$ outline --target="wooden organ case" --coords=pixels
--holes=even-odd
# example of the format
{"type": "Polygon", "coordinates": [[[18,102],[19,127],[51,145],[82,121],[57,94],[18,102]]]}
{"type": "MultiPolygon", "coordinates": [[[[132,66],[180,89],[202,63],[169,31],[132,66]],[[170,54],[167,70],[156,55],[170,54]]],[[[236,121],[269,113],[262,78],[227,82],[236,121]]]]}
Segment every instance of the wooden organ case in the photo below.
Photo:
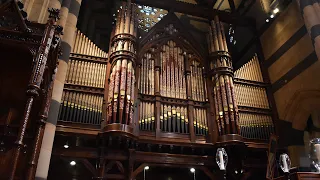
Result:
{"type": "Polygon", "coordinates": [[[25,20],[26,15],[24,11],[19,11],[23,8],[23,4],[19,1],[8,1],[0,3],[0,53],[3,61],[1,66],[0,83],[1,88],[0,95],[0,104],[1,108],[0,119],[0,179],[32,179],[35,173],[44,132],[44,128],[48,115],[52,93],[53,81],[55,79],[58,57],[61,52],[60,43],[60,36],[63,28],[55,24],[59,18],[59,9],[50,9],[47,24],[42,24],[32,23],[25,20]]]}
{"type": "MultiPolygon", "coordinates": [[[[256,55],[242,67],[234,71],[232,63],[232,56],[228,51],[223,23],[216,17],[209,23],[208,50],[202,47],[186,29],[175,14],[171,12],[151,28],[143,37],[139,38],[137,12],[139,10],[136,4],[122,1],[117,16],[117,21],[112,34],[108,54],[100,49],[82,33],[77,29],[70,58],[60,107],[52,158],[52,167],[60,166],[61,162],[77,159],[77,163],[89,171],[84,178],[103,179],[139,179],[145,166],[157,167],[188,168],[193,167],[200,171],[199,176],[203,179],[216,179],[221,177],[216,162],[216,148],[225,147],[232,156],[227,169],[227,179],[244,179],[252,175],[252,169],[265,170],[267,161],[266,154],[269,135],[274,132],[272,113],[266,91],[267,86],[261,73],[260,62],[256,55]],[[66,143],[71,148],[63,148],[66,143]]],[[[51,170],[52,177],[63,179],[63,174],[59,175],[55,169],[51,170]]],[[[61,172],[69,173],[62,168],[61,172]]]]}

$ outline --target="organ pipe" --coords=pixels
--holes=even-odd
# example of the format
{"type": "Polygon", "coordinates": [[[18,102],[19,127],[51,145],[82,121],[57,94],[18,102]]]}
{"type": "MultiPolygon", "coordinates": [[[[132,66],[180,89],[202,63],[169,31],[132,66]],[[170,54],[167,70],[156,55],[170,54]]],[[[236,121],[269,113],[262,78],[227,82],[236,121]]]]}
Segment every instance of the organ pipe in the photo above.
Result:
{"type": "MultiPolygon", "coordinates": [[[[118,14],[117,19],[115,33],[111,40],[110,54],[111,72],[109,76],[110,78],[109,89],[107,101],[107,112],[108,116],[107,120],[107,124],[119,123],[125,125],[131,125],[133,121],[134,97],[135,72],[134,71],[136,61],[135,46],[136,37],[135,35],[137,30],[134,24],[136,23],[136,17],[135,10],[135,6],[130,0],[126,2],[123,2],[118,14]]],[[[147,92],[143,87],[147,83],[146,79],[143,79],[140,88],[143,92],[147,92]]],[[[146,66],[141,67],[141,71],[146,72],[147,68],[146,66]]]]}
{"type": "Polygon", "coordinates": [[[209,29],[209,40],[211,41],[210,46],[213,47],[210,52],[211,58],[210,66],[213,73],[212,79],[214,84],[214,97],[216,113],[216,119],[218,127],[219,133],[221,136],[229,134],[239,134],[238,119],[238,112],[237,103],[235,99],[234,89],[233,82],[233,75],[232,62],[231,57],[228,51],[224,29],[223,24],[219,20],[218,16],[215,16],[211,22],[211,26],[209,29]]]}

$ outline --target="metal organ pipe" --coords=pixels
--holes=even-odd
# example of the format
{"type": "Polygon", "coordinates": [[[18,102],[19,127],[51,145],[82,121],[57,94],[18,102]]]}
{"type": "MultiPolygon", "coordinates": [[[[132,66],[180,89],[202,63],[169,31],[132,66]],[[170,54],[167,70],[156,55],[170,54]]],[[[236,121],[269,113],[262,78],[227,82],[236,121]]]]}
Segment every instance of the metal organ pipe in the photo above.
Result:
{"type": "MultiPolygon", "coordinates": [[[[127,2],[123,2],[122,6],[119,10],[117,18],[115,33],[111,40],[110,54],[111,70],[108,96],[107,101],[108,106],[107,107],[108,120],[107,124],[119,123],[125,125],[132,125],[133,119],[134,99],[135,87],[134,89],[135,79],[135,72],[134,72],[136,60],[135,47],[136,36],[135,35],[137,30],[135,26],[136,16],[135,11],[135,6],[130,0],[127,2]]],[[[140,86],[140,91],[144,91],[143,86],[144,78],[140,86]]],[[[145,68],[142,66],[140,74],[143,74],[145,68]]]]}
{"type": "Polygon", "coordinates": [[[214,73],[212,78],[214,86],[213,90],[214,92],[214,97],[216,116],[216,120],[218,125],[219,135],[222,136],[229,134],[239,134],[238,122],[238,112],[237,103],[235,97],[233,82],[233,75],[232,62],[231,57],[228,51],[224,29],[223,24],[219,20],[218,16],[215,16],[211,22],[211,26],[209,29],[209,39],[213,47],[210,52],[211,61],[210,66],[214,73]]]}

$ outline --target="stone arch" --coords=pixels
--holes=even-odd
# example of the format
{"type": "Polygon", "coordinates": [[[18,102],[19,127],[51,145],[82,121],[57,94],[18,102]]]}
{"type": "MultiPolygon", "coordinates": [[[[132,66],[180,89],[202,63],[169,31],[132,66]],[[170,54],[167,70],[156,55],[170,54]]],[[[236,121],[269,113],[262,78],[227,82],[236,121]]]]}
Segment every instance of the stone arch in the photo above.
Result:
{"type": "MultiPolygon", "coordinates": [[[[285,120],[286,120],[292,123],[292,128],[295,129],[303,131],[305,128],[307,124],[308,117],[315,112],[319,112],[320,110],[320,90],[304,90],[296,92],[293,96],[293,97],[289,102],[286,109],[285,120]]],[[[316,125],[320,125],[320,122],[317,121],[313,123],[316,125]]]]}

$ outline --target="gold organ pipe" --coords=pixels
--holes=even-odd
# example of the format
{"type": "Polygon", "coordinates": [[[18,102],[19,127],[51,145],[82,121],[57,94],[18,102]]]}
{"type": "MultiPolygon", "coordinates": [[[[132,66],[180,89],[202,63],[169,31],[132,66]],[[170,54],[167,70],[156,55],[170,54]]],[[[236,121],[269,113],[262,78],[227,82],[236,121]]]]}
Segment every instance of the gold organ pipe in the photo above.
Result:
{"type": "Polygon", "coordinates": [[[130,28],[129,33],[132,35],[134,35],[135,27],[135,22],[136,24],[135,19],[135,14],[134,16],[135,8],[133,5],[131,8],[131,13],[132,11],[131,15],[130,24],[130,28]]]}
{"type": "MultiPolygon", "coordinates": [[[[130,0],[128,0],[127,6],[126,10],[125,21],[124,33],[128,33],[127,34],[130,32],[130,28],[131,12],[131,4],[130,0]]],[[[128,46],[127,49],[125,50],[128,50],[128,46]]]]}
{"type": "Polygon", "coordinates": [[[83,33],[81,33],[81,45],[80,54],[84,54],[85,46],[85,41],[83,33]]]}
{"type": "Polygon", "coordinates": [[[78,30],[76,30],[76,37],[74,45],[75,46],[73,50],[74,53],[78,53],[79,43],[79,39],[80,31],[78,30]]]}
{"type": "Polygon", "coordinates": [[[120,23],[119,34],[120,34],[124,33],[124,29],[125,21],[124,23],[125,19],[125,12],[126,2],[122,2],[122,5],[120,11],[121,12],[120,19],[120,23]]]}
{"type": "Polygon", "coordinates": [[[220,51],[224,51],[223,42],[222,38],[221,27],[219,25],[219,20],[218,16],[216,16],[214,17],[215,21],[214,22],[216,26],[217,36],[219,48],[220,51]]]}
{"type": "Polygon", "coordinates": [[[227,42],[226,44],[227,41],[225,35],[224,27],[221,21],[220,20],[220,25],[221,29],[222,39],[223,40],[222,43],[223,41],[224,51],[228,51],[227,42]]]}

